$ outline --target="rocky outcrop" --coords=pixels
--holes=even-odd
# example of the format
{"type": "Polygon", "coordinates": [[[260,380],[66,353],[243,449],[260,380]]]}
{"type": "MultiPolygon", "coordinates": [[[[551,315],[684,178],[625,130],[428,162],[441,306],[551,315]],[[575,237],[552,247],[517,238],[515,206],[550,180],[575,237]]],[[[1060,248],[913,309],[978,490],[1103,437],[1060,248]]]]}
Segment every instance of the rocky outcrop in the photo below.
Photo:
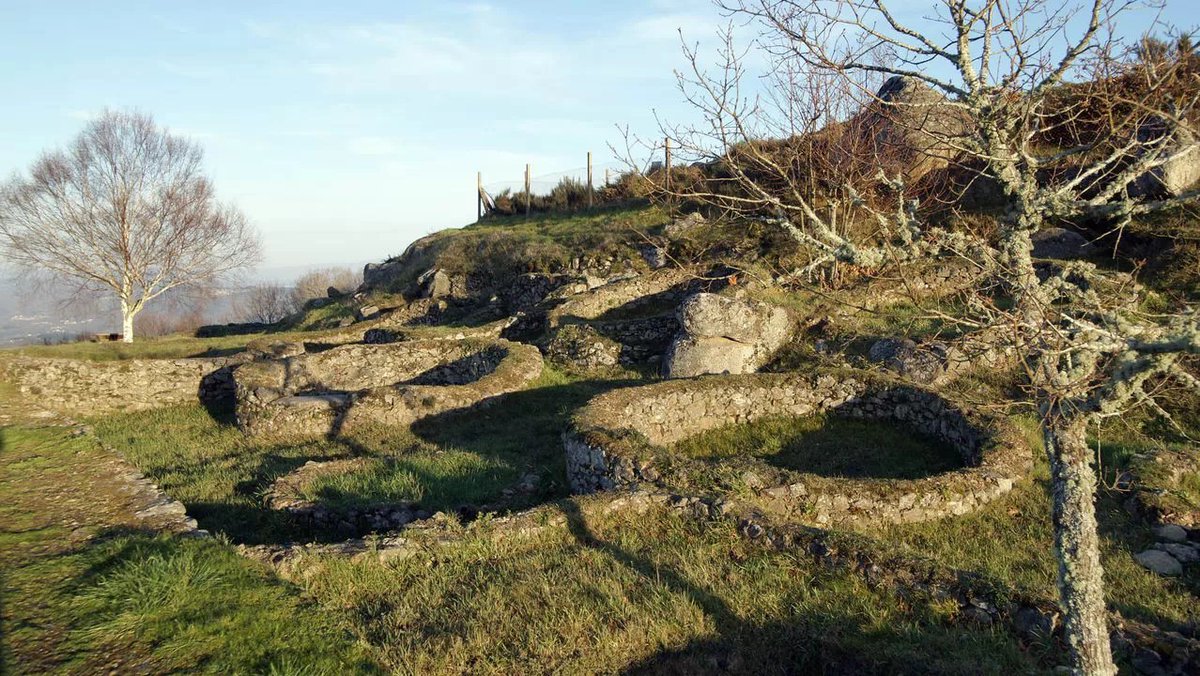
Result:
{"type": "Polygon", "coordinates": [[[677,313],[681,328],[670,348],[662,370],[668,378],[683,378],[706,374],[738,374],[755,372],[792,336],[792,321],[785,310],[762,302],[726,297],[710,293],[701,293],[690,297],[681,304],[677,313]]]}
{"type": "Polygon", "coordinates": [[[1159,165],[1150,169],[1132,182],[1129,187],[1129,194],[1136,199],[1166,198],[1179,196],[1200,181],[1200,144],[1192,133],[1183,128],[1176,128],[1161,117],[1153,117],[1140,126],[1137,133],[1138,142],[1144,145],[1144,152],[1156,152],[1159,165]]]}
{"type": "Polygon", "coordinates": [[[901,170],[907,180],[912,181],[935,169],[946,167],[960,152],[953,140],[968,131],[970,122],[960,110],[948,104],[946,98],[918,79],[902,76],[894,76],[885,81],[877,93],[876,98],[851,124],[862,125],[868,146],[884,160],[887,166],[901,170]]]}
{"type": "Polygon", "coordinates": [[[453,298],[462,299],[469,297],[468,285],[465,279],[459,276],[452,275],[439,268],[432,268],[421,274],[416,281],[419,292],[419,297],[436,300],[453,298]]]}

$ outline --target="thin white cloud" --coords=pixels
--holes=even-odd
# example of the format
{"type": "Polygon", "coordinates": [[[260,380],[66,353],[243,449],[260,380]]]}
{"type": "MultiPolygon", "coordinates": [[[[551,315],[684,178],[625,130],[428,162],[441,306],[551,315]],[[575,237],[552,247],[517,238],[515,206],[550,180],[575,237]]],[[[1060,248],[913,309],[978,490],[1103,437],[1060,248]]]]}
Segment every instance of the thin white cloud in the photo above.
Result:
{"type": "Polygon", "coordinates": [[[309,55],[299,66],[337,90],[362,93],[419,91],[426,94],[459,94],[463,95],[506,94],[519,86],[529,98],[562,96],[568,79],[570,52],[552,36],[533,34],[509,21],[502,11],[486,3],[449,8],[463,20],[437,23],[395,22],[292,27],[246,22],[246,30],[263,40],[287,40],[309,55]]]}
{"type": "Polygon", "coordinates": [[[400,146],[396,140],[389,137],[369,136],[351,138],[347,144],[348,150],[355,155],[368,156],[393,156],[398,154],[400,146]]]}

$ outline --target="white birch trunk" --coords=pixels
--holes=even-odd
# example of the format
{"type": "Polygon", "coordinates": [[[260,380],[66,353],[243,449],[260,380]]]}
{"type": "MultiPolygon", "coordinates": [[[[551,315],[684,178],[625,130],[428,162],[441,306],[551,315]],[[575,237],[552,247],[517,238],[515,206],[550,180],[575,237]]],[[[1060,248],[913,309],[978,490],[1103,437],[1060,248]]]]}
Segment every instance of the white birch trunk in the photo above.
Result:
{"type": "Polygon", "coordinates": [[[137,312],[137,308],[130,305],[124,298],[121,301],[122,325],[122,338],[123,342],[130,343],[134,342],[134,317],[137,312]]]}

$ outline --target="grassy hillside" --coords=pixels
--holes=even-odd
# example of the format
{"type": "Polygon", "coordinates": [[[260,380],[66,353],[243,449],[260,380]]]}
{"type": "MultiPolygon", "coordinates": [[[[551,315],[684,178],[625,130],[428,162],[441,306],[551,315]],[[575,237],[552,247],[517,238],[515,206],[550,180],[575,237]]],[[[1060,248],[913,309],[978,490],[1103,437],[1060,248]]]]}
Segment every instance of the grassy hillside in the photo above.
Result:
{"type": "MultiPolygon", "coordinates": [[[[243,437],[227,412],[192,405],[90,420],[95,438],[30,414],[31,403],[0,383],[0,556],[3,566],[3,651],[5,672],[202,671],[217,673],[946,673],[1051,673],[1065,658],[1057,638],[964,612],[961,598],[925,583],[932,579],[956,579],[994,600],[1018,598],[1053,608],[1056,598],[1048,471],[1039,451],[1032,477],[979,511],[930,523],[859,527],[827,535],[843,565],[815,557],[812,546],[779,547],[747,536],[736,524],[657,506],[640,513],[607,510],[603,498],[570,496],[560,434],[573,413],[599,392],[658,380],[653,367],[578,374],[551,367],[533,384],[479,411],[439,416],[407,429],[369,428],[333,441],[269,442],[243,437]],[[353,472],[320,478],[303,487],[303,497],[331,510],[404,500],[443,514],[431,539],[409,556],[390,559],[318,554],[285,583],[270,566],[237,556],[237,546],[334,541],[347,532],[300,522],[270,507],[266,497],[276,479],[312,461],[361,460],[353,472]],[[217,537],[186,541],[138,531],[96,470],[106,453],[96,440],[117,449],[217,537]],[[500,537],[492,514],[527,509],[552,527],[522,538],[500,537]]],[[[798,371],[830,359],[860,360],[875,337],[893,335],[947,339],[957,330],[946,317],[880,291],[899,280],[842,280],[827,289],[759,284],[784,269],[793,251],[760,224],[714,226],[668,244],[687,262],[742,265],[750,294],[786,307],[821,332],[799,335],[770,368],[798,371]]],[[[519,274],[611,265],[645,269],[637,246],[658,238],[670,218],[658,208],[637,208],[568,215],[498,218],[428,236],[395,260],[392,277],[367,302],[399,302],[417,275],[433,267],[496,285],[519,274]]],[[[1200,566],[1176,578],[1159,577],[1137,565],[1132,555],[1155,542],[1148,520],[1129,509],[1127,478],[1146,456],[1165,449],[1184,455],[1193,443],[1152,416],[1126,416],[1092,432],[1105,480],[1098,501],[1110,609],[1129,619],[1194,637],[1200,616],[1200,566]]],[[[745,453],[828,473],[894,477],[948,470],[954,460],[921,438],[896,438],[887,427],[813,418],[772,420],[720,429],[686,440],[678,449],[706,459],[745,453]]],[[[91,359],[160,358],[228,354],[257,339],[310,340],[324,334],[282,330],[276,334],[209,339],[184,338],[26,348],[20,354],[91,359]]],[[[949,386],[962,397],[1012,415],[1038,445],[1016,372],[976,369],[949,386]]],[[[1188,435],[1200,436],[1200,403],[1181,396],[1167,406],[1188,435]]],[[[1167,504],[1196,509],[1195,473],[1183,473],[1167,504]]],[[[297,324],[308,328],[353,313],[348,301],[315,310],[297,324]]],[[[952,297],[935,306],[950,315],[958,310],[952,297]]],[[[384,535],[364,530],[369,547],[384,535]]]]}

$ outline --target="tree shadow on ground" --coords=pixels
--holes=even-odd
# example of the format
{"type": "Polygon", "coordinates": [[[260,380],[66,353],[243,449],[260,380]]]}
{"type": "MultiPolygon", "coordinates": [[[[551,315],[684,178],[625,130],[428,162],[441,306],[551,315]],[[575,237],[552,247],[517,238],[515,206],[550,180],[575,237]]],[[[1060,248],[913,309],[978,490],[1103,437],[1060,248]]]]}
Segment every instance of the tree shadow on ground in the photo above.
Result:
{"type": "Polygon", "coordinates": [[[565,497],[569,494],[565,473],[565,459],[561,435],[568,425],[572,414],[594,396],[614,388],[638,384],[633,380],[588,380],[509,393],[496,398],[485,406],[463,411],[454,411],[431,416],[413,424],[412,431],[418,438],[436,445],[456,448],[514,464],[533,466],[540,475],[538,493],[544,501],[565,497]]]}
{"type": "Polygon", "coordinates": [[[595,535],[574,500],[561,501],[570,532],[582,546],[601,551],[648,581],[653,581],[697,605],[714,624],[715,637],[696,639],[683,646],[665,649],[622,670],[626,674],[686,674],[711,673],[762,674],[962,674],[1003,673],[1009,668],[1003,662],[1022,661],[1026,671],[1032,668],[1014,636],[971,627],[926,627],[916,620],[882,630],[865,626],[861,615],[831,608],[799,615],[788,621],[754,621],[746,618],[719,596],[655,561],[641,557],[595,535]],[[980,660],[998,645],[1007,645],[1004,658],[991,663],[980,660]]]}
{"type": "MultiPolygon", "coordinates": [[[[317,462],[354,457],[376,458],[395,464],[396,469],[411,474],[422,488],[421,509],[456,513],[464,520],[471,520],[482,510],[504,512],[528,508],[569,495],[561,435],[574,411],[600,392],[638,382],[629,380],[594,380],[537,388],[502,395],[481,407],[438,414],[414,423],[411,430],[414,440],[438,447],[419,449],[422,454],[456,450],[477,455],[484,462],[464,473],[439,474],[405,458],[412,458],[404,448],[393,454],[379,447],[383,442],[347,435],[313,445],[310,450],[287,443],[255,452],[255,466],[236,485],[227,500],[186,501],[189,514],[198,520],[202,528],[224,533],[236,542],[247,544],[281,544],[300,541],[331,541],[366,535],[371,531],[361,528],[315,527],[267,507],[262,497],[273,481],[312,460],[317,462]],[[503,493],[527,472],[538,476],[531,491],[503,493]]],[[[333,511],[380,502],[365,494],[360,500],[340,493],[317,500],[333,511]]],[[[159,475],[188,468],[167,468],[154,472],[159,475]]]]}

